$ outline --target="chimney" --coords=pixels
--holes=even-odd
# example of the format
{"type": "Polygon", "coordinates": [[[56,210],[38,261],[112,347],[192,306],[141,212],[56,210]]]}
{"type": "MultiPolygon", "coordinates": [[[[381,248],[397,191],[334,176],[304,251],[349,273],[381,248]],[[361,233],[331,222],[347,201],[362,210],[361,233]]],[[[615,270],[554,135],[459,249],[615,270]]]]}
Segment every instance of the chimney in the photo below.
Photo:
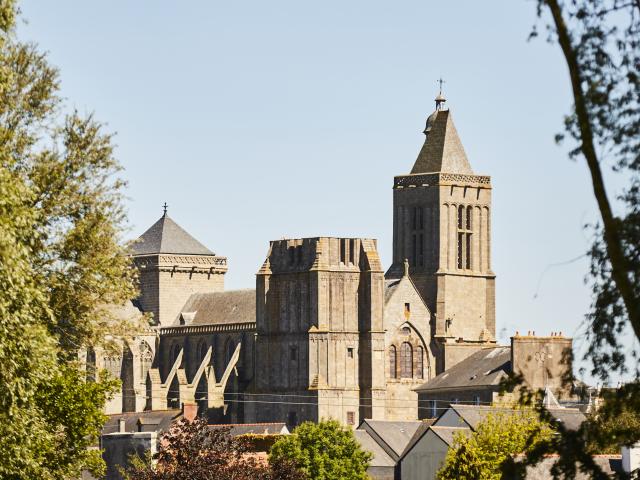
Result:
{"type": "Polygon", "coordinates": [[[182,413],[183,417],[189,421],[193,421],[197,416],[198,408],[197,404],[191,403],[183,403],[182,408],[182,413]]]}
{"type": "Polygon", "coordinates": [[[119,418],[118,421],[118,432],[121,433],[126,433],[126,422],[124,418],[119,418]]]}

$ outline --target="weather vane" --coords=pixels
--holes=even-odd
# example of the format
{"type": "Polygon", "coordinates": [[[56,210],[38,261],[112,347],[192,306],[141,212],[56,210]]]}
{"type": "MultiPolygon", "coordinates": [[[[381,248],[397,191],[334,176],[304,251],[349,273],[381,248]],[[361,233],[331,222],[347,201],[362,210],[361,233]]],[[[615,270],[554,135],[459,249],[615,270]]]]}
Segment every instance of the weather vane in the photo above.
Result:
{"type": "Polygon", "coordinates": [[[166,202],[164,202],[163,207],[163,212],[165,216],[167,213],[168,206],[166,202]]]}

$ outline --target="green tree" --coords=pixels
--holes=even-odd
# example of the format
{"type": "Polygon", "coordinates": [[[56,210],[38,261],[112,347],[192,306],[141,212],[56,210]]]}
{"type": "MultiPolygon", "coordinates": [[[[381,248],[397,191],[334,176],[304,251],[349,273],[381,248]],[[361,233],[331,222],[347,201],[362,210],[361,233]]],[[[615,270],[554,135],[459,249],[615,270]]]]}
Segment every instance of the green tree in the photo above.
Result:
{"type": "Polygon", "coordinates": [[[152,457],[140,458],[135,455],[131,458],[131,466],[124,471],[125,477],[129,480],[282,480],[303,480],[303,475],[290,462],[282,461],[268,465],[251,454],[251,439],[244,436],[233,437],[229,433],[230,428],[211,428],[203,418],[192,421],[182,419],[177,422],[163,435],[158,453],[152,457]]]}
{"type": "Polygon", "coordinates": [[[486,419],[479,423],[475,431],[467,435],[461,432],[455,435],[454,443],[447,453],[443,467],[438,471],[437,479],[442,480],[474,479],[481,480],[498,480],[502,478],[502,468],[505,460],[514,456],[525,453],[539,442],[552,436],[552,431],[548,424],[541,422],[536,412],[532,410],[517,410],[508,412],[500,412],[489,414],[486,419]]]}
{"type": "Polygon", "coordinates": [[[0,478],[59,479],[77,476],[83,468],[101,469],[100,453],[86,448],[95,441],[104,420],[102,409],[114,386],[114,382],[85,383],[75,361],[81,348],[100,342],[108,330],[117,331],[133,326],[120,324],[110,313],[109,304],[121,305],[135,296],[135,274],[121,239],[125,218],[122,205],[123,182],[116,177],[120,168],[114,156],[111,138],[91,116],[82,117],[75,112],[63,117],[64,106],[59,97],[58,74],[35,45],[20,43],[13,28],[18,8],[13,0],[2,0],[0,4],[0,478]]]}
{"type": "Polygon", "coordinates": [[[271,449],[269,459],[270,463],[292,462],[309,478],[320,480],[357,479],[368,479],[366,472],[372,456],[369,452],[363,451],[355,438],[351,429],[343,427],[337,421],[331,420],[318,423],[306,422],[297,427],[290,435],[284,437],[275,443],[271,449]]]}

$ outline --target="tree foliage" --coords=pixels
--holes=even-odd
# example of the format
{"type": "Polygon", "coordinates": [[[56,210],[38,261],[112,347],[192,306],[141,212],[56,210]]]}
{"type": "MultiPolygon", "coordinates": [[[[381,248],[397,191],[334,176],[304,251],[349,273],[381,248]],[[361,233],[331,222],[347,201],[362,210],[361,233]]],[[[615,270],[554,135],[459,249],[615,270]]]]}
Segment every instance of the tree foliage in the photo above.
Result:
{"type": "Polygon", "coordinates": [[[101,469],[101,460],[98,451],[88,451],[86,447],[95,441],[104,420],[102,409],[114,386],[113,382],[85,383],[74,361],[80,348],[99,342],[116,319],[110,318],[108,304],[120,305],[136,296],[134,270],[120,241],[125,219],[122,204],[122,181],[116,177],[120,168],[113,154],[112,138],[92,116],[81,116],[76,111],[64,116],[59,91],[58,73],[35,45],[19,42],[13,29],[18,7],[13,0],[5,0],[0,3],[0,478],[27,478],[56,479],[77,476],[82,468],[101,469]]]}
{"type": "Polygon", "coordinates": [[[351,429],[343,427],[336,420],[330,420],[317,423],[307,422],[303,423],[294,430],[291,435],[285,436],[273,445],[269,458],[271,463],[292,462],[309,478],[321,480],[356,479],[367,479],[366,471],[372,457],[370,453],[362,450],[351,429]]]}
{"type": "Polygon", "coordinates": [[[552,431],[548,424],[541,422],[534,410],[515,410],[510,412],[502,411],[489,414],[486,419],[479,423],[476,429],[468,435],[463,432],[456,434],[454,443],[447,453],[444,463],[437,476],[438,480],[456,480],[464,478],[483,480],[500,480],[503,474],[502,469],[505,461],[515,455],[525,453],[540,442],[551,437],[552,431]]]}
{"type": "MultiPolygon", "coordinates": [[[[640,430],[634,427],[640,408],[640,375],[637,351],[640,331],[640,0],[538,0],[538,16],[547,20],[548,41],[559,45],[567,65],[574,101],[573,110],[565,117],[565,132],[556,136],[559,142],[571,141],[570,158],[584,160],[591,176],[591,184],[600,215],[600,222],[590,227],[595,238],[589,252],[591,264],[587,280],[593,290],[593,302],[586,318],[586,334],[588,342],[586,357],[592,363],[592,374],[606,383],[614,375],[630,374],[634,380],[621,388],[606,392],[605,408],[577,431],[568,431],[560,427],[557,435],[550,441],[541,443],[528,454],[527,464],[538,463],[547,452],[558,452],[561,460],[552,474],[572,478],[577,467],[596,478],[607,478],[590,456],[600,449],[604,451],[640,440],[640,430]],[[624,181],[624,187],[612,195],[606,182],[605,168],[609,168],[624,181]]],[[[541,418],[547,418],[549,413],[540,408],[541,418]]]]}
{"type": "Polygon", "coordinates": [[[181,419],[173,425],[167,433],[163,435],[158,453],[151,458],[132,458],[132,465],[124,473],[129,480],[246,480],[271,480],[288,479],[295,480],[304,478],[290,462],[277,462],[269,467],[265,458],[261,460],[252,455],[249,447],[251,442],[243,437],[233,437],[229,435],[229,428],[210,428],[204,419],[196,419],[192,421],[181,419]]]}

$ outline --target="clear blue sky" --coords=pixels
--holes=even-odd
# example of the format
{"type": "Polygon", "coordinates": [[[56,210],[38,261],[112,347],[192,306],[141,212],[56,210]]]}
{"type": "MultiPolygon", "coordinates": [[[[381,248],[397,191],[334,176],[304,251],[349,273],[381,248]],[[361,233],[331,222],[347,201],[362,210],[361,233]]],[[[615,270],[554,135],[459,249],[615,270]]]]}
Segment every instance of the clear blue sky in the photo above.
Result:
{"type": "Polygon", "coordinates": [[[535,18],[535,1],[323,1],[204,1],[124,0],[95,2],[27,0],[21,6],[27,23],[19,26],[20,37],[38,42],[61,72],[62,88],[69,106],[94,114],[116,133],[117,155],[125,168],[132,237],[136,237],[160,217],[165,200],[174,219],[208,247],[229,259],[228,288],[251,287],[272,239],[323,235],[376,237],[385,268],[391,260],[393,175],[408,173],[423,142],[424,121],[433,108],[437,77],[443,75],[449,105],[474,171],[493,176],[493,267],[497,275],[497,329],[502,343],[517,330],[545,334],[561,330],[581,344],[580,327],[591,297],[583,279],[588,267],[585,259],[561,266],[547,267],[582,255],[590,243],[582,225],[597,218],[585,164],[571,162],[553,140],[571,103],[567,73],[558,48],[539,40],[526,42],[535,18]]]}

